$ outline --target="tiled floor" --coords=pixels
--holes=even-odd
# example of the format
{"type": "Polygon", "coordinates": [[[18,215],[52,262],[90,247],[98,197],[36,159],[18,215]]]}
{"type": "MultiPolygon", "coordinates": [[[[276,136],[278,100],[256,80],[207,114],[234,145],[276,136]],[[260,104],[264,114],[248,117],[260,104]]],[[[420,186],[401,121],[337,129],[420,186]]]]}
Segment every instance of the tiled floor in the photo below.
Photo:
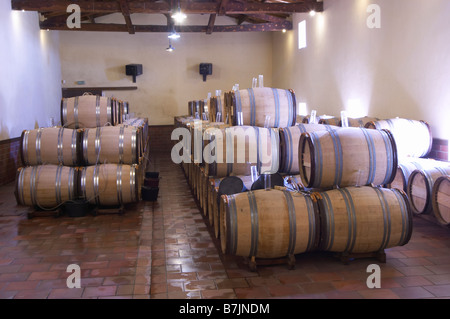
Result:
{"type": "Polygon", "coordinates": [[[381,265],[381,288],[369,289],[365,283],[368,277],[367,266],[378,262],[373,259],[358,259],[345,266],[331,254],[322,252],[309,253],[296,256],[296,270],[288,270],[286,265],[259,266],[257,272],[251,272],[239,257],[221,255],[218,244],[194,201],[181,168],[173,163],[167,155],[156,154],[152,159],[153,169],[159,171],[161,176],[158,202],[142,202],[129,206],[124,215],[110,214],[72,218],[67,216],[27,218],[28,208],[17,206],[13,195],[13,184],[0,187],[0,298],[178,298],[283,298],[348,298],[353,299],[450,298],[450,230],[418,217],[414,218],[413,236],[406,246],[387,249],[387,262],[381,265]],[[81,270],[81,288],[67,289],[66,280],[70,274],[66,270],[69,264],[78,264],[81,270]]]}

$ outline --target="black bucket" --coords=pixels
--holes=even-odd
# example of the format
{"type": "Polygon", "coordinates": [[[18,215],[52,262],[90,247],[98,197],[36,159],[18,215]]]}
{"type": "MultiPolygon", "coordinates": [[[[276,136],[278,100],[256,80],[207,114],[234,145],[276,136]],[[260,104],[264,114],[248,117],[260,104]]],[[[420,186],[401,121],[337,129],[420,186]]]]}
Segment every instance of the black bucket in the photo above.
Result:
{"type": "Polygon", "coordinates": [[[143,186],[141,188],[141,192],[142,200],[147,201],[157,201],[157,199],[159,191],[159,187],[155,187],[143,186]]]}
{"type": "Polygon", "coordinates": [[[91,211],[91,208],[89,202],[85,200],[77,199],[75,200],[67,201],[63,206],[63,212],[64,212],[70,217],[82,217],[84,216],[91,211]]]}

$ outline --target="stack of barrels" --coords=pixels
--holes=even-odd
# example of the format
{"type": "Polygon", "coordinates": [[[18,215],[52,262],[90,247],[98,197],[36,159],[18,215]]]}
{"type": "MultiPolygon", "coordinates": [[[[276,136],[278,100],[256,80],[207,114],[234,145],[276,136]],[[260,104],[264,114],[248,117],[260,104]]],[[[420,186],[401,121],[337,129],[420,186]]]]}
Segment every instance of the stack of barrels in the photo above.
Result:
{"type": "Polygon", "coordinates": [[[403,190],[407,193],[411,208],[413,213],[435,221],[445,226],[450,226],[450,204],[447,197],[449,193],[445,186],[445,181],[450,173],[450,163],[448,162],[426,158],[432,147],[432,134],[429,124],[423,121],[418,121],[400,118],[394,118],[392,119],[373,121],[366,124],[366,127],[377,129],[387,129],[391,131],[397,146],[399,161],[395,178],[388,186],[398,188],[403,190]]]}
{"type": "Polygon", "coordinates": [[[368,254],[385,258],[384,249],[405,244],[409,241],[412,231],[412,215],[407,195],[403,190],[388,188],[396,175],[398,164],[397,148],[393,134],[389,130],[365,128],[365,124],[375,119],[366,117],[352,121],[354,127],[341,127],[338,121],[324,118],[319,124],[300,123],[296,110],[295,93],[291,90],[264,87],[226,92],[220,97],[221,104],[212,100],[202,105],[208,105],[208,110],[222,106],[222,114],[226,114],[226,124],[197,119],[190,115],[175,118],[175,126],[189,128],[192,133],[190,142],[200,135],[200,157],[191,149],[187,161],[181,163],[189,184],[200,205],[202,211],[220,242],[223,253],[249,258],[254,265],[256,260],[287,259],[291,263],[295,254],[316,250],[321,250],[339,253],[343,256],[368,254]],[[272,183],[272,188],[255,187],[256,181],[250,174],[254,168],[260,176],[258,180],[268,171],[272,177],[281,176],[282,186],[272,183]],[[199,132],[192,128],[201,124],[199,132]]]}
{"type": "Polygon", "coordinates": [[[17,172],[15,193],[18,204],[32,207],[42,210],[56,210],[66,205],[79,201],[102,207],[116,207],[139,200],[139,187],[142,177],[140,165],[145,157],[148,120],[144,119],[133,119],[123,121],[128,113],[128,103],[112,98],[90,95],[84,95],[70,98],[63,98],[61,104],[61,126],[49,127],[22,131],[20,153],[23,165],[17,172]]]}

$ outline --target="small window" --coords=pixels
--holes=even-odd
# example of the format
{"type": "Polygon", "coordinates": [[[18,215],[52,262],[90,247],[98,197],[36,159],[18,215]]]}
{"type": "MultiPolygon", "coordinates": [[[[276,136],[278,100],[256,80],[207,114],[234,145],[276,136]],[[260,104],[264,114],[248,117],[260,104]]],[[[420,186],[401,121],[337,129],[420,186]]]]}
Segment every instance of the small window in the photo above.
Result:
{"type": "Polygon", "coordinates": [[[304,20],[298,23],[298,48],[301,49],[305,48],[307,47],[306,32],[306,20],[304,20]]]}

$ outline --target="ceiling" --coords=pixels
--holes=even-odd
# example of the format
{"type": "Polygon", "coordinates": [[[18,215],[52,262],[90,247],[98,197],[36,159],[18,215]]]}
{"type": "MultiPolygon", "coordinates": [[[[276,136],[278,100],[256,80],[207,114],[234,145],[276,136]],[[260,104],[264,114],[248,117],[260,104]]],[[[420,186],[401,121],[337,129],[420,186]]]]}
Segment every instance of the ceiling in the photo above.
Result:
{"type": "Polygon", "coordinates": [[[173,29],[174,21],[170,16],[172,11],[180,5],[182,11],[188,15],[193,14],[205,14],[209,15],[208,23],[204,25],[177,25],[177,32],[201,32],[209,34],[214,32],[275,31],[288,30],[292,29],[291,14],[314,11],[319,12],[323,11],[323,0],[168,0],[164,1],[158,0],[149,1],[143,0],[25,0],[11,0],[12,10],[36,11],[40,13],[40,29],[54,30],[125,32],[132,34],[139,32],[168,32],[173,29]],[[146,25],[133,24],[133,14],[157,14],[166,16],[168,24],[146,25]],[[67,9],[70,4],[76,4],[80,7],[81,28],[69,28],[67,21],[75,11],[67,9]],[[98,18],[118,13],[124,16],[124,23],[101,23],[98,18]],[[232,18],[236,23],[228,25],[215,24],[217,16],[226,16],[232,18]]]}

